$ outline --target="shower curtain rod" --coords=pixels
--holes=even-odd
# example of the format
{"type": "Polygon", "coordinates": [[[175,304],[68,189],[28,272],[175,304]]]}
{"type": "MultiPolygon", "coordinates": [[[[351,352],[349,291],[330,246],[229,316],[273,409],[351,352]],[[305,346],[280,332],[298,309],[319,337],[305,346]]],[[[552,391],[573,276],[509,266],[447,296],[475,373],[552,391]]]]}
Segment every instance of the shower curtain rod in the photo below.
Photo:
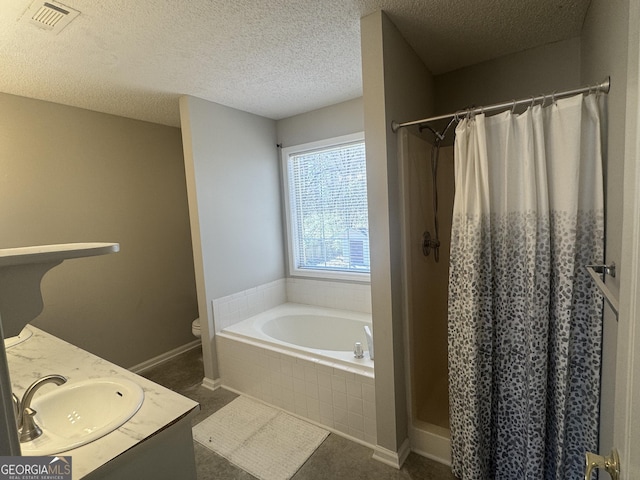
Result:
{"type": "Polygon", "coordinates": [[[400,128],[427,123],[439,120],[449,119],[464,115],[485,113],[498,110],[503,110],[526,104],[533,104],[541,101],[543,102],[549,98],[554,100],[560,98],[571,96],[583,93],[600,92],[609,93],[610,87],[610,77],[607,77],[604,81],[599,84],[551,94],[534,96],[525,99],[515,100],[487,106],[457,111],[458,112],[408,122],[400,123],[392,121],[391,126],[394,133],[398,131],[400,128]]]}

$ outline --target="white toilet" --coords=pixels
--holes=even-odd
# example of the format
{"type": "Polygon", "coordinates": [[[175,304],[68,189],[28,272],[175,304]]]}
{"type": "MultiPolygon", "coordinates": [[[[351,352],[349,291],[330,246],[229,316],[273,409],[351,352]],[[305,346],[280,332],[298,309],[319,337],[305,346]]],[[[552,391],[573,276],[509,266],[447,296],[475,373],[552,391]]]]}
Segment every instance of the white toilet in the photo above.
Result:
{"type": "Polygon", "coordinates": [[[201,330],[200,319],[198,318],[192,322],[192,332],[194,336],[200,338],[201,336],[201,330]]]}

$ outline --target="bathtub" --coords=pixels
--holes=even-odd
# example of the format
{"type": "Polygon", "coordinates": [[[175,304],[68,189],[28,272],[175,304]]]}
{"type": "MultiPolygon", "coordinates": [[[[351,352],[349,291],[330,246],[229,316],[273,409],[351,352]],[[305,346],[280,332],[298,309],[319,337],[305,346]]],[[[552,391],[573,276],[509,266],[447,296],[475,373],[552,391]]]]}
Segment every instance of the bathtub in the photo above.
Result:
{"type": "Polygon", "coordinates": [[[339,434],[369,445],[376,445],[374,363],[368,356],[364,325],[371,325],[371,314],[289,303],[285,303],[228,327],[217,333],[215,338],[221,384],[231,390],[249,395],[320,424],[339,434]],[[365,351],[364,358],[356,359],[353,354],[354,342],[361,342],[365,351]]]}
{"type": "Polygon", "coordinates": [[[371,326],[371,314],[290,303],[286,303],[264,312],[224,329],[218,335],[245,341],[281,352],[285,352],[295,357],[308,359],[330,366],[341,366],[350,371],[373,376],[373,361],[369,359],[364,329],[365,324],[371,326]],[[365,352],[364,358],[360,359],[355,358],[353,352],[355,342],[360,342],[365,352]]]}

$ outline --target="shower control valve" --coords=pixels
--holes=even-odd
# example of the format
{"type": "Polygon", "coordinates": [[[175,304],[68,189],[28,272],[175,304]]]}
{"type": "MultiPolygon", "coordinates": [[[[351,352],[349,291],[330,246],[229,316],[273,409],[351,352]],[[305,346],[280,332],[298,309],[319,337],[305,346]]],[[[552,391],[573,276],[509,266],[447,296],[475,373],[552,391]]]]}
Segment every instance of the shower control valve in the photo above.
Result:
{"type": "Polygon", "coordinates": [[[426,230],[423,234],[422,245],[423,256],[429,256],[432,249],[433,249],[436,262],[439,261],[439,252],[440,242],[438,238],[432,238],[430,233],[426,230]]]}

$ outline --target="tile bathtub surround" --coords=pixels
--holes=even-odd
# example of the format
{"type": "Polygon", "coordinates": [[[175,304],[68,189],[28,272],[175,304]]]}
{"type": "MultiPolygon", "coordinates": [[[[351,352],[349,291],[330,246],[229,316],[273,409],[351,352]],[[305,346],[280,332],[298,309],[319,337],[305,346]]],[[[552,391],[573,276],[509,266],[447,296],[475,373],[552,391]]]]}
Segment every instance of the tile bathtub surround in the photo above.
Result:
{"type": "Polygon", "coordinates": [[[212,305],[215,330],[217,333],[225,328],[257,314],[275,307],[287,301],[286,294],[286,283],[284,279],[280,279],[269,283],[224,297],[212,300],[212,305]]]}
{"type": "Polygon", "coordinates": [[[360,284],[330,281],[326,281],[298,278],[287,278],[286,283],[286,293],[288,302],[315,305],[330,308],[360,312],[371,313],[371,292],[369,284],[360,284]]]}
{"type": "MultiPolygon", "coordinates": [[[[123,426],[98,440],[64,453],[73,457],[73,478],[81,478],[149,438],[175,422],[197,413],[198,403],[191,400],[76,347],[30,325],[34,335],[29,339],[7,350],[7,356],[12,383],[13,392],[20,398],[25,390],[32,382],[45,375],[55,373],[66,376],[69,384],[90,378],[123,377],[135,382],[143,388],[145,397],[139,411],[123,426]]],[[[41,393],[58,387],[44,386],[41,393]]]]}
{"type": "Polygon", "coordinates": [[[360,312],[371,313],[371,300],[370,285],[330,281],[325,281],[297,278],[281,279],[240,292],[213,300],[212,305],[215,331],[219,332],[225,328],[284,303],[289,302],[360,312]]]}
{"type": "Polygon", "coordinates": [[[223,386],[246,394],[320,424],[336,432],[358,440],[372,446],[376,445],[375,395],[374,380],[371,376],[360,374],[333,366],[265,349],[252,345],[217,336],[216,343],[218,349],[221,377],[223,386]]]}

